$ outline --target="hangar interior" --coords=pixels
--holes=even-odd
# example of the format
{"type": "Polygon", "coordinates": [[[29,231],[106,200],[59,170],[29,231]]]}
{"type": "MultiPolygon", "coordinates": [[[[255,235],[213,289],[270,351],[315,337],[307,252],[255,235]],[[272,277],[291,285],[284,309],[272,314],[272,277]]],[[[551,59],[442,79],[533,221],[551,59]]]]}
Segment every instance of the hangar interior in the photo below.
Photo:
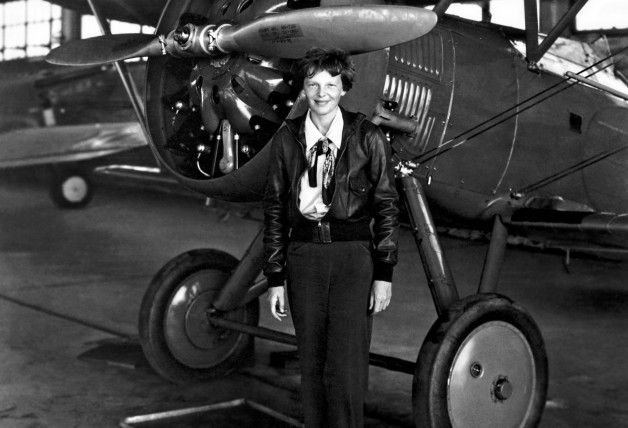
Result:
{"type": "MultiPolygon", "coordinates": [[[[147,288],[170,260],[193,249],[219,248],[239,260],[247,255],[263,224],[260,204],[222,201],[183,187],[170,177],[139,178],[127,172],[127,164],[142,172],[158,170],[159,165],[135,128],[128,130],[130,149],[76,162],[60,161],[55,150],[74,135],[90,135],[96,123],[101,130],[136,121],[134,107],[113,65],[72,68],[45,63],[44,56],[63,43],[101,35],[99,20],[86,12],[92,2],[87,0],[78,11],[67,7],[74,1],[2,1],[0,10],[0,147],[0,222],[0,428],[68,427],[239,426],[301,426],[298,365],[289,337],[294,331],[290,320],[279,324],[269,316],[263,293],[259,298],[259,327],[275,331],[272,341],[259,336],[250,342],[240,365],[228,374],[202,383],[178,384],[165,379],[148,363],[140,345],[138,321],[147,288]],[[50,128],[46,142],[32,137],[34,129],[50,128]],[[67,195],[59,193],[69,178],[80,180],[67,195]],[[42,157],[31,163],[20,157],[26,148],[30,159],[42,157]],[[85,169],[99,173],[84,176],[85,169]]],[[[500,267],[499,291],[530,312],[543,336],[549,367],[549,384],[542,417],[537,426],[544,428],[587,428],[628,426],[628,371],[625,366],[628,338],[628,269],[625,234],[619,237],[620,247],[592,252],[575,245],[542,246],[511,236],[500,267]]],[[[372,363],[366,412],[368,427],[415,427],[413,387],[414,368],[423,342],[439,314],[418,255],[412,221],[403,221],[400,239],[400,261],[395,271],[392,309],[376,317],[371,351],[380,363],[372,363]]],[[[628,9],[622,0],[590,0],[560,35],[586,42],[600,51],[620,55],[628,44],[628,9]]],[[[440,239],[461,297],[473,295],[482,279],[486,254],[492,249],[489,231],[439,226],[440,239]]],[[[447,13],[474,21],[495,23],[525,31],[527,0],[494,0],[447,2],[399,0],[397,4],[429,6],[447,3],[447,13]]],[[[578,0],[536,0],[539,33],[549,34],[578,0]]],[[[142,58],[125,61],[138,94],[144,94],[146,61],[142,58]]],[[[110,32],[154,34],[156,26],[109,20],[110,32]]],[[[613,64],[618,77],[628,85],[628,60],[613,64]]],[[[227,333],[208,323],[200,328],[212,331],[211,341],[227,333]]],[[[626,176],[626,165],[617,167],[626,176]]]]}

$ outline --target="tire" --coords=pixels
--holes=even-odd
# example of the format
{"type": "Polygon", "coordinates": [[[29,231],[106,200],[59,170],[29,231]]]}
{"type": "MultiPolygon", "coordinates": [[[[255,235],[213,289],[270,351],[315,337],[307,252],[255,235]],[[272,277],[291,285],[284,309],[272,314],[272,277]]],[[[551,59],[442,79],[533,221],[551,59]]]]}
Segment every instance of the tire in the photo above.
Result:
{"type": "Polygon", "coordinates": [[[54,172],[54,176],[52,182],[50,190],[51,199],[57,207],[64,209],[73,209],[82,208],[89,204],[93,197],[93,186],[87,175],[79,170],[63,170],[54,172]]]}
{"type": "Polygon", "coordinates": [[[530,315],[508,298],[494,294],[481,294],[467,297],[454,304],[431,328],[420,350],[414,375],[412,396],[415,427],[450,428],[529,428],[538,427],[546,401],[548,382],[548,365],[544,342],[538,327],[530,315]]]}
{"type": "MultiPolygon", "coordinates": [[[[209,249],[199,249],[184,253],[171,260],[155,275],[145,294],[140,308],[139,325],[140,341],[145,356],[152,368],[165,379],[178,384],[201,382],[227,374],[237,367],[245,355],[249,355],[252,349],[252,338],[245,334],[212,326],[208,321],[207,312],[215,298],[226,282],[238,262],[236,258],[221,251],[209,249]]],[[[259,305],[256,299],[244,306],[223,314],[224,318],[256,326],[259,319],[259,305]]]]}

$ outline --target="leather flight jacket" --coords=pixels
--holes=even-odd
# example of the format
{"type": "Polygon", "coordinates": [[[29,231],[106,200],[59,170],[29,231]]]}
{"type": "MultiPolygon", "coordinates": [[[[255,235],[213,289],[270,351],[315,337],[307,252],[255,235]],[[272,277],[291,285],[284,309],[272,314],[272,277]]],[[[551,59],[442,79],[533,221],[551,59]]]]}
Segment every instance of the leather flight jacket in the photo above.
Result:
{"type": "Polygon", "coordinates": [[[264,200],[264,272],[271,287],[282,285],[285,277],[285,256],[288,243],[293,240],[325,243],[342,240],[363,240],[372,241],[375,280],[391,281],[393,266],[397,263],[398,244],[398,196],[395,185],[393,170],[390,164],[391,154],[390,147],[381,130],[360,113],[352,113],[341,109],[344,121],[342,141],[337,157],[334,177],[335,187],[329,210],[319,221],[308,220],[300,211],[298,205],[300,180],[307,168],[305,133],[305,115],[286,121],[272,140],[267,185],[264,200]]]}

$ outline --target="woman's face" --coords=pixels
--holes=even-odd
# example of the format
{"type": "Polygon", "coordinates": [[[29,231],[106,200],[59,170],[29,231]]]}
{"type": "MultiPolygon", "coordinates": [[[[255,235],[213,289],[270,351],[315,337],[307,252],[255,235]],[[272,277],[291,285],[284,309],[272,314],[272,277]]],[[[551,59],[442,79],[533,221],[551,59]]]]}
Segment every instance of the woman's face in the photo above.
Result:
{"type": "Polygon", "coordinates": [[[341,75],[333,76],[327,71],[321,71],[310,77],[306,77],[304,81],[304,89],[310,110],[314,114],[323,117],[335,112],[341,98],[347,92],[343,90],[341,75]]]}

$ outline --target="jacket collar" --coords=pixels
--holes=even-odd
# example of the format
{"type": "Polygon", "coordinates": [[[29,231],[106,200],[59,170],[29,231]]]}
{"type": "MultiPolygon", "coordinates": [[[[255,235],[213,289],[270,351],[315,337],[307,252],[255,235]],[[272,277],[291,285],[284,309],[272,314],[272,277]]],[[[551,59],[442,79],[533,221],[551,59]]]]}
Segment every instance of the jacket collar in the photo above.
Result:
{"type": "Polygon", "coordinates": [[[342,116],[341,110],[338,109],[326,134],[324,135],[320,132],[312,120],[311,112],[306,116],[304,128],[305,130],[305,140],[308,150],[322,138],[329,138],[334,143],[335,147],[339,149],[342,145],[343,139],[344,120],[342,116]]]}
{"type": "MultiPolygon", "coordinates": [[[[365,116],[361,113],[357,113],[346,111],[341,105],[340,107],[343,117],[344,124],[343,131],[343,142],[346,142],[349,136],[354,133],[356,129],[365,118],[365,116]]],[[[305,149],[306,145],[305,132],[305,119],[307,114],[307,113],[293,119],[286,120],[286,125],[292,134],[294,135],[298,142],[305,149]]],[[[347,145],[343,144],[344,148],[347,145]]]]}

